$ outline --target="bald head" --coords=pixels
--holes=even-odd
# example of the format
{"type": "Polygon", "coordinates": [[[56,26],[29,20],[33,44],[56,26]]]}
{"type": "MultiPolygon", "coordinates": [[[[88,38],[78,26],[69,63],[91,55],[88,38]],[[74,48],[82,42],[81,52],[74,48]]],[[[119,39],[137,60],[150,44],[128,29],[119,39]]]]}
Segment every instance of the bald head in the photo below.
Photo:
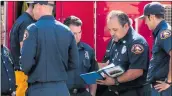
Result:
{"type": "Polygon", "coordinates": [[[128,16],[126,16],[128,15],[124,13],[124,12],[116,10],[114,10],[110,12],[107,17],[107,22],[112,19],[116,17],[117,17],[119,22],[123,27],[127,22],[130,27],[130,21],[128,16]]]}
{"type": "Polygon", "coordinates": [[[117,41],[124,37],[127,33],[130,26],[130,22],[128,17],[125,13],[121,11],[116,11],[114,10],[110,12],[107,17],[107,26],[111,35],[116,43],[117,42],[119,42],[117,41]]]}

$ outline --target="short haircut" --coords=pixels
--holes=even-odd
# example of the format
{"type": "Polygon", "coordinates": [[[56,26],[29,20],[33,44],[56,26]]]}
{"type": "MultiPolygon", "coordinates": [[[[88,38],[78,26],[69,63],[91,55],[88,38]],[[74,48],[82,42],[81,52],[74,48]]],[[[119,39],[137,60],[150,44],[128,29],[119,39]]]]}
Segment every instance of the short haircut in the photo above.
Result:
{"type": "Polygon", "coordinates": [[[159,19],[162,19],[160,18],[164,19],[165,15],[164,17],[164,14],[155,14],[155,17],[159,19]]]}
{"type": "Polygon", "coordinates": [[[107,17],[107,21],[110,21],[108,20],[115,18],[113,17],[117,17],[119,21],[120,24],[124,27],[124,26],[127,22],[130,27],[130,21],[128,15],[121,11],[116,10],[112,10],[108,15],[107,17]]]}
{"type": "Polygon", "coordinates": [[[78,26],[82,26],[82,21],[80,20],[81,19],[75,16],[70,16],[68,17],[64,20],[64,24],[68,26],[73,25],[78,26]]]}
{"type": "MultiPolygon", "coordinates": [[[[165,18],[164,14],[155,14],[155,17],[158,19],[164,19],[165,18]]],[[[150,19],[150,15],[148,15],[149,21],[150,19]]]]}

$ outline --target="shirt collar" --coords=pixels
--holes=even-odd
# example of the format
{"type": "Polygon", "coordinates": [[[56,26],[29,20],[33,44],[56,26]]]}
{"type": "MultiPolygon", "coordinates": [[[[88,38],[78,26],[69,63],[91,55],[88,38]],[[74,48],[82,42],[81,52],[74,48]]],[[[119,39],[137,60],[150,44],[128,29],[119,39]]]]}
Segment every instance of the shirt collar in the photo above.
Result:
{"type": "Polygon", "coordinates": [[[40,16],[39,20],[45,20],[46,19],[51,20],[55,20],[54,16],[50,15],[45,15],[41,17],[40,16]]]}
{"type": "Polygon", "coordinates": [[[162,20],[157,26],[154,30],[153,32],[153,36],[156,37],[159,31],[162,27],[165,23],[166,24],[165,20],[162,20]]]}
{"type": "Polygon", "coordinates": [[[84,46],[80,41],[77,45],[77,46],[79,50],[84,49],[84,46]]]}
{"type": "Polygon", "coordinates": [[[28,13],[26,12],[23,13],[29,17],[29,18],[33,20],[32,16],[28,13]]]}
{"type": "Polygon", "coordinates": [[[128,39],[128,38],[130,35],[133,29],[130,27],[126,35],[117,42],[122,43],[126,43],[128,39]]]}

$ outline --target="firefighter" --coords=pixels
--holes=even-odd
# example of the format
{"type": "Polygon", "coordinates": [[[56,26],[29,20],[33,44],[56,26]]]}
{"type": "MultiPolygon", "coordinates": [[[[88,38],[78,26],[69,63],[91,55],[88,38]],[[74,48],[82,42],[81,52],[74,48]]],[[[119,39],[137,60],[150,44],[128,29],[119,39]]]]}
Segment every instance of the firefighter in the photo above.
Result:
{"type": "Polygon", "coordinates": [[[152,96],[172,96],[172,87],[170,86],[172,83],[172,60],[171,62],[172,56],[172,38],[171,33],[172,35],[171,27],[164,19],[165,9],[161,3],[157,2],[153,2],[146,5],[145,5],[144,9],[144,13],[140,18],[144,19],[146,24],[147,25],[149,29],[153,31],[154,42],[152,52],[152,58],[150,62],[150,65],[148,73],[148,80],[152,85],[152,96]]]}
{"type": "Polygon", "coordinates": [[[22,46],[23,41],[23,37],[25,30],[27,27],[28,26],[32,23],[34,22],[32,10],[33,10],[32,8],[32,4],[30,4],[27,10],[25,11],[27,12],[23,12],[23,13],[15,22],[11,30],[10,35],[10,47],[12,55],[14,59],[15,70],[19,70],[20,71],[21,69],[19,63],[19,57],[21,56],[20,51],[20,50],[22,46]]]}
{"type": "Polygon", "coordinates": [[[16,83],[18,87],[17,86],[16,94],[19,96],[24,96],[25,92],[27,88],[27,77],[21,70],[21,68],[19,62],[19,57],[21,56],[20,51],[21,48],[23,43],[23,38],[24,32],[27,26],[34,22],[32,10],[32,4],[30,4],[27,10],[24,12],[22,14],[15,22],[11,30],[10,35],[10,47],[12,55],[12,56],[14,59],[14,64],[16,79],[16,83]]]}
{"type": "MultiPolygon", "coordinates": [[[[114,94],[110,96],[150,96],[150,85],[146,83],[146,79],[149,61],[149,57],[148,52],[149,49],[146,40],[131,27],[129,19],[127,15],[121,11],[115,11],[113,10],[108,14],[107,19],[107,25],[111,35],[113,39],[114,44],[111,53],[110,52],[109,64],[112,63],[116,65],[118,65],[123,68],[125,72],[120,76],[118,77],[113,78],[106,75],[105,76],[105,80],[97,80],[97,83],[101,85],[106,85],[109,87],[109,91],[112,91],[114,94]]],[[[103,96],[108,96],[105,94],[103,94],[103,96]]],[[[107,62],[103,64],[107,65],[107,62]]]]}
{"type": "Polygon", "coordinates": [[[67,77],[67,73],[66,71],[75,69],[77,64],[79,61],[78,52],[76,42],[74,36],[68,27],[58,21],[57,22],[53,15],[52,17],[52,13],[54,6],[54,2],[42,1],[32,1],[34,2],[29,2],[33,4],[33,10],[34,18],[39,21],[28,26],[26,30],[25,29],[23,48],[22,46],[21,55],[21,63],[22,69],[27,76],[28,74],[28,88],[26,94],[26,96],[68,96],[70,95],[66,84],[67,77]]]}
{"type": "Polygon", "coordinates": [[[89,85],[89,93],[86,89],[86,85],[82,79],[81,80],[80,74],[86,73],[98,70],[98,66],[96,61],[95,58],[95,54],[93,48],[92,48],[87,44],[83,42],[80,41],[82,33],[81,26],[82,26],[82,22],[79,17],[73,16],[69,16],[64,20],[64,24],[68,26],[74,34],[78,49],[79,55],[79,63],[77,69],[78,70],[72,70],[68,72],[68,78],[69,78],[67,83],[71,96],[95,96],[97,85],[95,84],[89,85]]]}
{"type": "Polygon", "coordinates": [[[10,52],[7,47],[6,47],[3,45],[4,41],[4,36],[5,38],[4,34],[5,32],[4,27],[2,23],[2,21],[0,26],[1,30],[1,81],[2,79],[1,84],[2,84],[1,87],[2,85],[1,90],[1,96],[15,96],[16,86],[15,80],[14,65],[12,57],[10,52]]]}

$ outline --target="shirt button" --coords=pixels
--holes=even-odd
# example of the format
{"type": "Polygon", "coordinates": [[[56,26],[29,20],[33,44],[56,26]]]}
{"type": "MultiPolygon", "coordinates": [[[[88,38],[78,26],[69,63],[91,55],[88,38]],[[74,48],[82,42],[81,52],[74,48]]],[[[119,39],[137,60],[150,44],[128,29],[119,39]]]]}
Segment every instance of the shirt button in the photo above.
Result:
{"type": "Polygon", "coordinates": [[[11,87],[9,90],[11,91],[11,87]]]}
{"type": "Polygon", "coordinates": [[[9,78],[9,81],[11,81],[11,78],[9,78]]]}
{"type": "Polygon", "coordinates": [[[123,43],[126,43],[126,41],[123,41],[123,43]]]}
{"type": "Polygon", "coordinates": [[[6,71],[8,72],[8,68],[6,71]]]}
{"type": "Polygon", "coordinates": [[[121,61],[120,58],[119,61],[121,61]]]}
{"type": "Polygon", "coordinates": [[[114,50],[117,51],[117,50],[118,49],[114,50]]]}
{"type": "Polygon", "coordinates": [[[5,61],[2,62],[5,64],[5,61]]]}

